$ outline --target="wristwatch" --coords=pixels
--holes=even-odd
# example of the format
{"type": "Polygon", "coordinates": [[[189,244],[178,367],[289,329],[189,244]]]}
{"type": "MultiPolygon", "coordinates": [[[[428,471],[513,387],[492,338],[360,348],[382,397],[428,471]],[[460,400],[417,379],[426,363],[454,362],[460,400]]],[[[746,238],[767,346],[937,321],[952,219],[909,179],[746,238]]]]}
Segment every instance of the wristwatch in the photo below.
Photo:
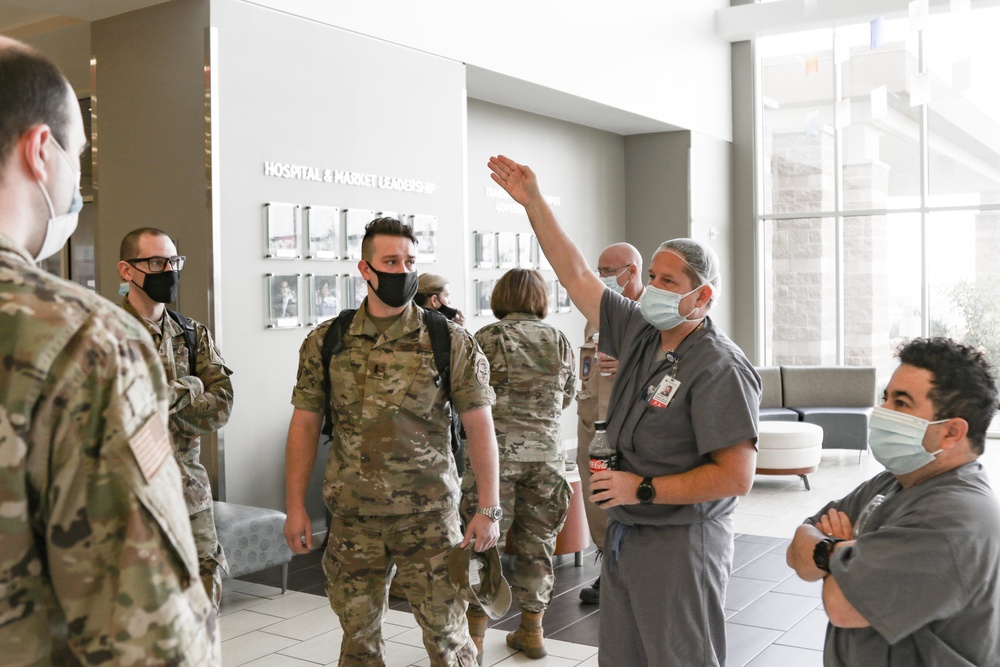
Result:
{"type": "Polygon", "coordinates": [[[846,541],[840,538],[826,537],[815,545],[813,553],[813,561],[817,568],[826,572],[830,573],[829,560],[837,543],[846,541]]]}
{"type": "Polygon", "coordinates": [[[645,477],[637,488],[636,493],[637,498],[641,504],[651,504],[655,496],[655,489],[652,484],[652,477],[645,477]]]}
{"type": "Polygon", "coordinates": [[[503,512],[500,506],[486,508],[480,507],[475,511],[479,514],[483,514],[493,521],[498,521],[502,518],[503,512]]]}

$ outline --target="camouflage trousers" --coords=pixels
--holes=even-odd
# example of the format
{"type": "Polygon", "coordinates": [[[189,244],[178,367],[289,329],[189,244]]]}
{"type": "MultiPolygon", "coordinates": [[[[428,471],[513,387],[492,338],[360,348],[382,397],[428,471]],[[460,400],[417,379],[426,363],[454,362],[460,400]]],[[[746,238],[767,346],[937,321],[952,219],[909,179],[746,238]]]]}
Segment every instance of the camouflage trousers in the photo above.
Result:
{"type": "MultiPolygon", "coordinates": [[[[544,611],[549,604],[555,579],[552,561],[558,534],[567,519],[572,489],[565,477],[565,463],[561,461],[526,462],[500,460],[499,491],[503,517],[500,523],[500,538],[498,545],[502,552],[507,539],[508,531],[512,531],[513,544],[517,552],[514,561],[514,573],[510,588],[521,610],[534,613],[544,611]]],[[[461,503],[462,516],[466,523],[472,518],[479,505],[474,475],[470,466],[463,480],[463,493],[461,503]]]]}
{"type": "Polygon", "coordinates": [[[190,519],[199,563],[199,574],[206,591],[216,611],[219,610],[222,594],[222,571],[229,572],[228,563],[221,545],[218,540],[212,507],[190,515],[190,519]]]}
{"type": "Polygon", "coordinates": [[[424,645],[433,667],[473,667],[476,663],[476,651],[469,636],[465,616],[466,608],[448,574],[447,557],[451,548],[461,542],[460,521],[457,509],[404,515],[382,516],[349,516],[333,515],[323,565],[327,580],[327,595],[344,631],[338,664],[362,667],[384,666],[385,645],[382,636],[382,623],[388,604],[388,586],[394,570],[422,632],[424,645]]]}

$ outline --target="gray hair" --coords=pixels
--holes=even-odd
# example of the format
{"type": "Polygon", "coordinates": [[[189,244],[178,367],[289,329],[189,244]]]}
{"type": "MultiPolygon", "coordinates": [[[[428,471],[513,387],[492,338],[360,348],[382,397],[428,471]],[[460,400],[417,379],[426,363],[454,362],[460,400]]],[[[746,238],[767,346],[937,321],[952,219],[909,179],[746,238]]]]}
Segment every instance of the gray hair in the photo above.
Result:
{"type": "Polygon", "coordinates": [[[712,296],[707,305],[713,306],[720,291],[720,262],[715,251],[709,246],[691,238],[677,238],[662,243],[657,249],[655,254],[664,251],[669,251],[683,259],[687,265],[687,273],[692,282],[696,286],[707,284],[712,286],[712,296]]]}

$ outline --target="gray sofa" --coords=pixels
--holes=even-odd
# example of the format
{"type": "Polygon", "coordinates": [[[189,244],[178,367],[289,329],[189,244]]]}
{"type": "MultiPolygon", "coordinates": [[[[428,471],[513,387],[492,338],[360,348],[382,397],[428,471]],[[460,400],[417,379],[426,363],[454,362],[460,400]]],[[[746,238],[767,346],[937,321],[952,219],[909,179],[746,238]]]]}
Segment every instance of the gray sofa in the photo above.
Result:
{"type": "Polygon", "coordinates": [[[820,425],[824,429],[823,449],[848,449],[867,451],[868,424],[876,399],[876,371],[874,367],[790,366],[757,368],[763,383],[760,411],[761,421],[799,421],[820,425]]]}

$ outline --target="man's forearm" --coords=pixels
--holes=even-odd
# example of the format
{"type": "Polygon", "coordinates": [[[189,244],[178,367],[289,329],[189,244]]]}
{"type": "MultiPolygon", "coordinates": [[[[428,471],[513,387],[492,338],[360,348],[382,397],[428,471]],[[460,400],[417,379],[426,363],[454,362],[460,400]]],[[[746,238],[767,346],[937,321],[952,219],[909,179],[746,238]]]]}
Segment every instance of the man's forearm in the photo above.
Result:
{"type": "Polygon", "coordinates": [[[461,418],[467,434],[470,463],[476,479],[477,491],[480,505],[484,507],[499,506],[499,472],[498,449],[492,420],[491,409],[487,406],[462,413],[461,418]]]}
{"type": "Polygon", "coordinates": [[[323,417],[319,414],[296,409],[293,414],[289,427],[286,445],[286,508],[293,509],[304,505],[305,494],[315,461],[320,429],[323,417]]]}

